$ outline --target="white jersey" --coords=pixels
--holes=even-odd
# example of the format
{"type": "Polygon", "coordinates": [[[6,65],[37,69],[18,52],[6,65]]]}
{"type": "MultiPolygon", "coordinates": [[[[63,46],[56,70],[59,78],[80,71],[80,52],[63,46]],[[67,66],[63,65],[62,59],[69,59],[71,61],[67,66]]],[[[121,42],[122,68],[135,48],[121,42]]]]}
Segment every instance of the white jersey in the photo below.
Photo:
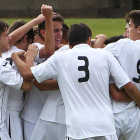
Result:
{"type": "MultiPolygon", "coordinates": [[[[112,43],[106,46],[104,49],[109,51],[116,57],[123,69],[130,79],[133,84],[140,90],[140,77],[139,79],[140,73],[140,52],[140,40],[134,41],[133,41],[129,39],[122,39],[114,43],[112,43]]],[[[114,100],[112,100],[113,110],[114,113],[118,113],[123,111],[129,108],[135,107],[135,102],[133,101],[129,103],[127,102],[118,102],[114,100]]]]}
{"type": "MultiPolygon", "coordinates": [[[[11,59],[7,61],[2,59],[1,57],[0,60],[0,115],[1,113],[0,118],[0,124],[2,123],[5,119],[6,117],[8,97],[10,90],[10,88],[13,88],[18,90],[20,89],[23,82],[23,78],[21,77],[19,72],[13,69],[11,65],[13,64],[11,63],[13,63],[11,59]]],[[[3,125],[1,126],[1,124],[0,127],[4,127],[3,126],[3,125]]]]}
{"type": "MultiPolygon", "coordinates": [[[[47,99],[45,103],[41,113],[40,115],[40,119],[47,121],[58,123],[65,124],[65,112],[64,105],[60,91],[61,90],[52,90],[49,94],[47,99]]],[[[60,50],[55,51],[55,53],[62,51],[64,51],[70,49],[68,45],[64,45],[64,46],[59,49],[60,50]]]]}
{"type": "MultiPolygon", "coordinates": [[[[10,92],[8,99],[8,103],[7,108],[14,111],[21,111],[21,110],[23,106],[23,92],[24,91],[20,90],[13,89],[11,87],[10,92]]],[[[12,46],[11,46],[9,50],[3,53],[2,54],[2,58],[5,59],[9,59],[14,51],[15,52],[23,51],[23,50],[16,48],[18,47],[12,46]]],[[[12,65],[13,69],[18,70],[15,64],[14,65],[14,61],[12,65]]]]}
{"type": "MultiPolygon", "coordinates": [[[[32,123],[36,124],[37,121],[39,117],[45,102],[47,98],[50,91],[41,91],[34,85],[33,85],[31,90],[27,95],[24,107],[21,113],[21,117],[25,120],[32,123]]],[[[39,56],[39,52],[35,60],[38,64],[44,61],[46,60],[44,58],[40,58],[39,56]]],[[[33,43],[38,46],[39,50],[45,45],[43,45],[39,43],[33,43]]]]}
{"type": "Polygon", "coordinates": [[[57,79],[65,106],[66,118],[67,136],[76,139],[81,139],[100,136],[111,135],[116,133],[114,120],[109,94],[109,76],[112,75],[114,79],[116,84],[119,88],[130,82],[129,78],[126,75],[113,55],[107,51],[99,49],[92,49],[89,45],[85,44],[79,44],[72,49],[62,52],[57,53],[52,56],[45,62],[37,66],[31,68],[32,73],[39,82],[52,78],[57,78],[57,79]]]}
{"type": "MultiPolygon", "coordinates": [[[[43,58],[40,58],[39,56],[39,52],[38,53],[35,60],[37,63],[37,64],[41,63],[47,59],[43,58]]],[[[32,43],[35,44],[39,49],[40,52],[40,49],[45,45],[43,45],[39,43],[32,43]]]]}
{"type": "Polygon", "coordinates": [[[63,46],[56,51],[55,52],[55,53],[61,51],[69,50],[69,48],[70,50],[69,45],[65,45],[63,46]]]}

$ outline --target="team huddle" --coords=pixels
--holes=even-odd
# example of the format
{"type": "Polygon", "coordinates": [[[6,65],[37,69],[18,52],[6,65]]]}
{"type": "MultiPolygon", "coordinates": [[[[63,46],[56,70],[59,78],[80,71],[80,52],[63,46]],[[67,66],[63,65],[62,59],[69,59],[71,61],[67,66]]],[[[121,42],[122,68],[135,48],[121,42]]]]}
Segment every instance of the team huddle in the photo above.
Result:
{"type": "Polygon", "coordinates": [[[23,21],[16,21],[10,26],[4,21],[0,21],[0,107],[0,140],[140,140],[140,134],[140,61],[140,10],[133,10],[126,15],[126,25],[124,34],[120,36],[116,36],[106,39],[105,35],[101,34],[92,39],[92,31],[85,23],[74,24],[69,27],[65,24],[61,15],[53,12],[52,6],[42,4],[41,14],[37,17],[27,23],[23,21]]]}

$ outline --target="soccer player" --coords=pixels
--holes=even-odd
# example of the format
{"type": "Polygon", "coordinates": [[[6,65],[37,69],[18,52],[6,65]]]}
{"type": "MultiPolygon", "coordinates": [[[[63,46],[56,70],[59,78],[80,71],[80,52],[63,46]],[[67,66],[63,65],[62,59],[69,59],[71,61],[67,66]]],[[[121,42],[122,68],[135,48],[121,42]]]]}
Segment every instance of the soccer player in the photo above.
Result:
{"type": "MultiPolygon", "coordinates": [[[[45,88],[48,88],[45,90],[55,90],[53,94],[51,91],[51,93],[50,95],[50,91],[40,91],[37,87],[33,85],[32,89],[28,95],[27,96],[26,100],[25,105],[21,114],[22,119],[23,117],[24,125],[24,139],[26,140],[30,140],[31,135],[33,131],[45,102],[47,99],[48,97],[47,105],[48,103],[50,107],[54,107],[55,110],[52,109],[48,111],[48,110],[49,109],[45,110],[45,115],[42,115],[45,120],[53,121],[58,121],[57,117],[58,118],[64,122],[66,120],[61,118],[64,116],[64,111],[55,114],[58,110],[56,109],[62,110],[64,107],[60,105],[62,101],[61,102],[62,98],[60,97],[56,97],[55,94],[60,96],[60,91],[55,89],[58,89],[58,85],[56,80],[48,80],[45,88]],[[52,113],[52,110],[55,112],[55,113],[52,113]],[[59,94],[56,94],[58,92],[59,92],[59,94]],[[47,118],[46,116],[47,114],[47,118]]],[[[40,50],[38,55],[36,59],[36,61],[38,64],[44,61],[50,56],[46,54],[48,51],[43,51],[43,48],[47,48],[46,49],[52,45],[55,50],[59,49],[60,42],[62,37],[62,30],[63,30],[62,26],[63,18],[58,14],[53,15],[53,12],[52,7],[50,13],[46,14],[46,20],[40,24],[38,26],[39,34],[42,39],[44,43],[43,44],[37,43],[34,44],[37,45],[40,50]],[[54,32],[50,32],[50,28],[52,30],[54,32]],[[51,23],[51,27],[50,27],[50,23],[51,23]],[[44,52],[46,53],[41,53],[44,52]]],[[[64,133],[65,132],[65,128],[62,132],[64,133]]],[[[43,133],[41,136],[43,137],[43,133]]],[[[35,85],[35,80],[34,83],[35,85]]]]}
{"type": "Polygon", "coordinates": [[[94,139],[95,138],[101,140],[117,140],[116,134],[113,114],[110,101],[109,92],[109,78],[111,74],[116,84],[121,89],[123,86],[127,93],[133,97],[137,103],[140,99],[140,93],[138,89],[131,83],[129,79],[124,72],[118,62],[111,53],[105,50],[98,49],[94,49],[90,47],[91,43],[91,31],[89,27],[82,23],[72,25],[69,32],[69,42],[71,49],[64,52],[56,53],[43,63],[31,68],[19,59],[18,55],[15,53],[12,54],[12,57],[20,71],[23,75],[25,79],[36,78],[40,82],[50,78],[57,77],[58,82],[61,92],[65,107],[66,113],[66,117],[67,135],[69,138],[69,140],[84,139],[94,139]]]}
{"type": "MultiPolygon", "coordinates": [[[[23,91],[21,90],[11,89],[9,94],[7,108],[7,115],[6,119],[5,124],[9,133],[11,140],[23,140],[22,130],[21,121],[19,116],[19,112],[22,110],[23,106],[23,91]]],[[[7,60],[11,58],[11,54],[14,52],[19,52],[17,51],[26,50],[26,52],[28,47],[33,41],[34,36],[33,33],[33,29],[32,29],[28,32],[20,39],[13,45],[11,46],[9,50],[2,53],[2,58],[7,59],[7,60]]],[[[24,21],[15,21],[10,27],[8,31],[9,34],[20,27],[26,24],[25,23],[24,21]]],[[[12,67],[16,70],[18,69],[16,67],[13,63],[12,67]]]]}
{"type": "MultiPolygon", "coordinates": [[[[7,23],[3,21],[0,21],[0,76],[0,103],[1,101],[0,108],[0,136],[1,140],[10,140],[10,137],[7,131],[5,124],[6,115],[7,111],[7,106],[8,96],[10,92],[11,88],[13,88],[19,90],[19,89],[27,91],[31,90],[32,80],[23,80],[23,79],[17,70],[13,69],[12,64],[13,66],[13,62],[12,59],[9,59],[5,60],[1,58],[3,52],[9,49],[10,49],[10,45],[15,42],[17,38],[18,39],[18,37],[16,37],[16,33],[18,33],[18,31],[17,31],[10,36],[7,32],[8,28],[9,27],[7,23]],[[9,37],[11,37],[11,40],[9,40],[9,37]],[[9,41],[10,44],[8,44],[8,39],[9,41]]],[[[25,61],[31,66],[33,65],[33,61],[35,57],[38,52],[38,49],[34,46],[30,46],[27,57],[29,60],[25,61]],[[32,48],[34,47],[35,49],[32,48]]],[[[22,52],[18,53],[20,54],[20,55],[24,53],[22,52]]]]}
{"type": "MultiPolygon", "coordinates": [[[[139,21],[140,15],[140,11],[135,11],[132,11],[128,14],[126,18],[129,22],[129,26],[127,31],[127,35],[129,32],[129,39],[122,39],[119,41],[106,46],[105,49],[111,52],[118,60],[124,70],[131,80],[138,88],[140,90],[139,84],[138,82],[138,78],[134,77],[139,75],[139,65],[138,63],[140,58],[139,57],[139,43],[140,35],[139,37],[140,19],[139,21]]],[[[118,90],[113,84],[110,84],[110,93],[112,97],[115,100],[112,100],[113,109],[116,125],[117,135],[119,139],[122,139],[122,137],[126,140],[134,140],[132,139],[138,140],[140,131],[139,127],[140,123],[139,112],[139,108],[134,101],[123,92],[118,90]],[[120,97],[120,91],[123,96],[123,97],[124,98],[120,97]]],[[[100,40],[101,41],[102,43],[104,42],[100,40]]]]}
{"type": "MultiPolygon", "coordinates": [[[[65,113],[64,104],[61,95],[60,90],[54,90],[52,89],[49,94],[42,110],[37,123],[33,132],[32,137],[31,135],[31,140],[40,140],[44,138],[49,140],[50,139],[61,140],[66,138],[66,134],[65,117],[65,113]],[[40,136],[40,131],[43,134],[41,135],[40,136]],[[47,130],[47,134],[46,132],[47,130]],[[45,131],[42,131],[43,130],[45,131]]],[[[51,81],[49,80],[45,81],[40,84],[35,80],[34,84],[42,91],[48,90],[48,81],[51,81]]],[[[67,33],[68,27],[64,27],[63,29],[64,37],[62,35],[62,28],[63,22],[62,24],[59,28],[58,32],[59,34],[61,30],[61,37],[63,37],[63,42],[64,40],[66,41],[62,43],[66,43],[67,39],[67,33]],[[67,29],[64,29],[65,28],[67,29]]],[[[56,51],[54,52],[56,53],[60,51],[68,50],[69,48],[69,46],[68,45],[64,45],[64,46],[60,48],[56,51]]],[[[56,17],[52,20],[56,19],[56,21],[61,21],[59,16],[57,17],[56,17]]],[[[42,24],[40,27],[39,25],[39,29],[41,29],[43,28],[42,24]]],[[[51,83],[50,87],[49,88],[52,86],[54,87],[51,83]]],[[[56,29],[55,27],[55,29],[54,32],[56,29]]],[[[58,43],[55,45],[57,45],[58,43]]],[[[59,43],[60,45],[60,42],[59,43]]]]}
{"type": "MultiPolygon", "coordinates": [[[[139,71],[140,57],[139,53],[140,49],[140,10],[134,10],[129,13],[128,13],[127,17],[129,20],[129,39],[122,39],[119,41],[106,46],[105,49],[108,50],[117,58],[123,69],[130,79],[135,86],[140,90],[139,80],[139,76],[140,72],[139,71]]],[[[122,135],[123,136],[125,140],[139,140],[140,136],[140,117],[139,115],[140,111],[138,106],[139,106],[138,102],[136,106],[136,102],[130,100],[129,102],[118,102],[113,100],[112,105],[113,105],[113,109],[116,125],[116,127],[118,138],[122,135]]],[[[112,94],[115,91],[111,91],[112,94]]]]}
{"type": "MultiPolygon", "coordinates": [[[[9,30],[10,35],[14,33],[15,32],[20,31],[18,35],[18,37],[22,37],[17,39],[19,39],[14,45],[16,46],[11,46],[10,50],[6,51],[3,54],[2,52],[2,57],[5,58],[9,59],[10,58],[12,53],[21,49],[25,51],[26,51],[28,47],[33,41],[34,36],[33,35],[33,29],[30,29],[33,26],[40,23],[45,20],[44,16],[43,15],[39,15],[38,17],[32,20],[28,23],[24,24],[26,23],[22,21],[18,21],[14,23],[13,23],[9,30]],[[29,31],[28,31],[29,29],[31,30],[29,31]],[[19,28],[20,27],[22,28],[19,28]]],[[[14,89],[10,90],[9,102],[8,107],[9,108],[8,111],[9,113],[7,115],[7,121],[5,121],[7,128],[7,129],[9,132],[11,139],[16,139],[21,140],[23,139],[22,134],[21,125],[21,121],[19,119],[19,113],[17,111],[21,110],[23,105],[22,91],[16,90],[13,91],[13,90],[14,89]]],[[[18,70],[17,69],[14,65],[12,65],[14,69],[18,70]]]]}

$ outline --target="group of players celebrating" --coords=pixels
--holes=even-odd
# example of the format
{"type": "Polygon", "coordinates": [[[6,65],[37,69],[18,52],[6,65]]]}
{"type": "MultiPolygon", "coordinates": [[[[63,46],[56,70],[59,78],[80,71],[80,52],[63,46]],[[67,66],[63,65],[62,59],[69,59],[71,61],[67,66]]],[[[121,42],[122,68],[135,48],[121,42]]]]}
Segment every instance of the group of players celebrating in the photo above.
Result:
{"type": "Polygon", "coordinates": [[[112,43],[111,39],[106,39],[106,36],[101,34],[92,39],[92,31],[86,24],[80,23],[71,25],[69,31],[61,15],[53,12],[52,6],[42,4],[41,14],[29,22],[19,21],[14,22],[10,27],[6,22],[0,20],[0,106],[0,136],[1,140],[139,140],[140,136],[140,80],[140,10],[134,10],[128,13],[126,17],[127,21],[126,30],[123,36],[112,43]],[[32,29],[36,25],[38,25],[36,32],[32,29]]]}

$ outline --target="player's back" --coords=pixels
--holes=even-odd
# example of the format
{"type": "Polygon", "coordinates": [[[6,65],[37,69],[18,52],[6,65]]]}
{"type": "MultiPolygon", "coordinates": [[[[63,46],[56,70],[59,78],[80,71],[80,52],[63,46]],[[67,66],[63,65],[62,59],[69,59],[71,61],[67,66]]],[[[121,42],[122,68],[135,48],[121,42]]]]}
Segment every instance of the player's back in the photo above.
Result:
{"type": "Polygon", "coordinates": [[[110,74],[116,74],[112,69],[117,69],[117,64],[116,66],[113,64],[114,58],[112,54],[107,51],[99,49],[94,49],[86,44],[81,44],[76,46],[72,49],[65,52],[59,55],[63,55],[58,58],[57,62],[60,64],[57,65],[58,69],[58,81],[64,102],[66,110],[66,120],[68,135],[73,137],[77,137],[77,133],[81,132],[80,133],[78,138],[82,138],[87,137],[87,135],[95,136],[112,134],[115,132],[113,115],[111,107],[110,99],[109,94],[109,78],[110,74]],[[86,132],[88,128],[88,135],[86,132]]]}

